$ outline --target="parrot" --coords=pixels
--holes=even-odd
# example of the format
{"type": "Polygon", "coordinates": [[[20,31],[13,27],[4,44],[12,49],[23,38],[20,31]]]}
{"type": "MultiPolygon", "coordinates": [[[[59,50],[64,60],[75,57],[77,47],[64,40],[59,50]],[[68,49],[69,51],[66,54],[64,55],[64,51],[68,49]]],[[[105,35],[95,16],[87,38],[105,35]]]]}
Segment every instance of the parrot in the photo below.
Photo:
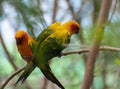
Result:
{"type": "Polygon", "coordinates": [[[39,41],[39,46],[41,42],[50,34],[55,31],[54,27],[55,28],[62,23],[58,22],[56,22],[54,23],[49,26],[43,31],[41,32],[43,33],[39,34],[39,36],[35,39],[34,39],[27,34],[28,33],[23,30],[18,30],[15,35],[16,43],[18,50],[23,59],[28,63],[30,63],[26,65],[25,70],[26,70],[28,71],[24,71],[24,72],[18,80],[15,85],[19,82],[18,81],[22,80],[23,75],[24,76],[23,83],[24,81],[27,77],[28,76],[29,76],[31,72],[35,69],[35,65],[33,64],[31,60],[32,60],[33,55],[31,54],[34,52],[35,48],[32,44],[36,44],[36,41],[40,40],[39,41]]]}
{"type": "Polygon", "coordinates": [[[31,72],[29,73],[28,74],[27,70],[31,70],[31,66],[37,66],[45,76],[47,79],[56,84],[62,89],[65,89],[62,85],[53,74],[49,65],[49,61],[54,57],[61,56],[61,52],[67,47],[63,45],[65,44],[69,44],[70,43],[70,39],[71,37],[74,33],[78,33],[80,28],[80,26],[77,22],[73,21],[69,21],[63,24],[59,23],[61,22],[56,22],[56,24],[53,24],[49,26],[44,30],[43,31],[36,39],[36,42],[32,42],[32,45],[30,44],[31,51],[33,52],[33,58],[31,62],[26,66],[26,69],[20,77],[17,82],[17,83],[22,80],[23,81],[28,77],[31,72]],[[38,44],[35,44],[36,43],[38,44]],[[33,46],[35,47],[32,47],[33,46]]]}
{"type": "Polygon", "coordinates": [[[34,65],[32,63],[33,55],[33,53],[30,47],[30,44],[34,43],[35,44],[36,43],[35,39],[34,39],[30,36],[27,34],[28,33],[23,30],[18,30],[15,35],[16,43],[18,51],[23,59],[27,62],[27,64],[24,70],[28,70],[24,72],[26,73],[24,73],[23,74],[25,77],[25,74],[28,75],[34,70],[36,66],[34,65]],[[30,64],[31,64],[33,65],[31,66],[27,66],[30,64]],[[29,69],[27,68],[29,67],[29,69]]]}
{"type": "MultiPolygon", "coordinates": [[[[23,30],[18,30],[15,35],[16,43],[18,50],[23,59],[28,63],[30,63],[30,66],[28,67],[32,67],[27,71],[24,72],[26,73],[23,73],[23,76],[25,76],[25,74],[29,76],[28,74],[29,74],[34,70],[35,66],[31,61],[33,56],[32,53],[34,50],[35,49],[32,44],[34,43],[35,45],[36,41],[37,40],[39,40],[39,44],[50,34],[54,31],[53,27],[54,28],[61,24],[60,22],[55,22],[55,23],[49,26],[48,27],[48,28],[43,31],[37,38],[38,39],[33,39],[33,38],[28,35],[27,32],[26,32],[23,30]],[[30,50],[33,49],[32,51],[30,50]]],[[[29,69],[26,67],[25,67],[26,69],[25,70],[29,69]]]]}
{"type": "MultiPolygon", "coordinates": [[[[18,30],[15,35],[16,43],[18,50],[21,55],[23,59],[27,61],[27,63],[28,63],[30,64],[26,66],[28,67],[25,67],[25,71],[24,72],[18,80],[15,85],[21,80],[22,80],[23,75],[24,77],[24,78],[22,82],[24,82],[24,81],[27,77],[28,76],[29,76],[31,72],[35,69],[35,68],[37,66],[33,65],[32,61],[31,63],[32,55],[33,50],[32,51],[31,53],[30,46],[31,48],[32,49],[35,49],[32,44],[37,42],[35,42],[35,39],[34,39],[27,34],[28,33],[22,30],[18,30]]],[[[39,40],[39,44],[50,34],[55,31],[54,27],[55,28],[62,23],[58,22],[55,22],[55,23],[49,26],[38,36],[36,40],[39,40]]]]}
{"type": "MultiPolygon", "coordinates": [[[[39,44],[50,34],[54,31],[56,30],[54,28],[61,24],[60,22],[56,22],[54,23],[49,26],[43,31],[42,31],[41,35],[40,33],[36,40],[31,37],[27,34],[28,33],[22,30],[18,30],[15,35],[16,43],[18,50],[24,60],[26,60],[27,63],[31,62],[30,65],[31,66],[27,65],[28,66],[32,68],[29,68],[30,69],[29,70],[24,72],[23,75],[24,77],[26,73],[26,79],[28,75],[29,77],[28,73],[29,75],[32,71],[33,69],[34,71],[35,65],[33,65],[32,61],[31,63],[32,57],[32,53],[34,50],[35,49],[32,44],[39,40],[39,44]],[[32,51],[30,50],[33,49],[32,51]]],[[[29,69],[26,67],[25,66],[26,70],[29,69]]]]}
{"type": "Polygon", "coordinates": [[[28,46],[28,42],[30,45],[30,42],[34,41],[32,42],[35,42],[33,38],[28,35],[27,32],[26,32],[22,30],[18,30],[15,35],[16,43],[18,50],[18,51],[24,60],[28,63],[32,60],[32,57],[33,55],[29,45],[28,46]]]}

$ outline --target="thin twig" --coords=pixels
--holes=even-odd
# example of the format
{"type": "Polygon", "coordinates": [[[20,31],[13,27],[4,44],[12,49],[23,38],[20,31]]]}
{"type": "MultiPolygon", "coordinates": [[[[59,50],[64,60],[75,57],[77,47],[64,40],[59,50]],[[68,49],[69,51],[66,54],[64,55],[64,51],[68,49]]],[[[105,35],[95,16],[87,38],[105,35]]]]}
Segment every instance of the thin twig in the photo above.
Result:
{"type": "Polygon", "coordinates": [[[83,6],[86,2],[86,0],[82,0],[82,2],[75,14],[78,15],[81,11],[83,6]]]}
{"type": "Polygon", "coordinates": [[[67,3],[70,11],[71,11],[72,15],[74,12],[74,10],[72,4],[71,5],[70,0],[66,0],[67,3]]]}
{"type": "MultiPolygon", "coordinates": [[[[73,54],[77,54],[78,53],[79,54],[89,52],[90,49],[89,48],[85,48],[85,49],[78,50],[74,51],[76,50],[72,51],[66,52],[61,53],[61,57],[62,56],[73,54]]],[[[98,49],[101,51],[107,50],[108,51],[120,51],[120,48],[107,46],[102,46],[98,49]]]]}
{"type": "Polygon", "coordinates": [[[85,4],[86,0],[82,0],[81,6],[80,4],[79,7],[77,11],[75,13],[75,10],[72,16],[73,16],[73,20],[74,18],[78,23],[81,19],[79,15],[79,14],[82,10],[82,8],[85,4]]]}
{"type": "Polygon", "coordinates": [[[16,70],[19,68],[15,65],[13,56],[8,52],[7,47],[6,47],[3,39],[0,33],[0,37],[1,43],[6,54],[9,61],[14,69],[15,70],[16,70]]]}
{"type": "Polygon", "coordinates": [[[116,9],[117,5],[117,0],[115,0],[115,5],[114,5],[112,13],[109,20],[108,19],[107,25],[109,25],[112,19],[116,9]]]}
{"type": "Polygon", "coordinates": [[[87,52],[89,52],[89,49],[81,49],[83,50],[78,50],[74,51],[76,50],[72,51],[66,52],[61,53],[61,57],[62,56],[73,54],[77,54],[78,53],[79,54],[87,52]]]}
{"type": "Polygon", "coordinates": [[[21,67],[23,68],[18,69],[9,77],[8,78],[4,83],[1,88],[1,89],[5,89],[4,88],[12,78],[25,69],[25,67],[21,67]]]}
{"type": "Polygon", "coordinates": [[[72,15],[72,18],[76,20],[78,22],[81,20],[79,16],[78,15],[81,11],[84,4],[85,4],[86,0],[82,0],[82,2],[77,11],[75,13],[74,8],[70,2],[70,0],[66,0],[67,3],[70,11],[72,15]]]}
{"type": "MultiPolygon", "coordinates": [[[[77,20],[77,22],[79,22],[78,19],[77,13],[75,13],[74,8],[70,2],[70,0],[66,0],[66,1],[68,5],[68,7],[71,13],[73,19],[77,20]]],[[[80,8],[79,7],[79,9],[80,9],[80,8]]],[[[77,12],[78,12],[78,11],[77,10],[77,12]]],[[[80,11],[79,10],[79,12],[80,12],[80,11]]]]}
{"type": "Polygon", "coordinates": [[[58,4],[58,0],[54,0],[54,4],[53,11],[52,22],[53,24],[56,20],[56,17],[58,4]]]}
{"type": "Polygon", "coordinates": [[[100,46],[100,50],[104,50],[115,51],[120,51],[120,48],[108,46],[100,46]]]}

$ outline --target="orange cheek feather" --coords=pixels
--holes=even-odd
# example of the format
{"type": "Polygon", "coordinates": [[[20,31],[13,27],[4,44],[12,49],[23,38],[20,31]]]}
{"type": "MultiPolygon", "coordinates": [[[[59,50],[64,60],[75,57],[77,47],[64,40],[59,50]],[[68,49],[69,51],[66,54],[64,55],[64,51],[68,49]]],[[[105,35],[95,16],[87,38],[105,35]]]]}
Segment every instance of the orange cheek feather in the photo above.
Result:
{"type": "MultiPolygon", "coordinates": [[[[18,49],[18,50],[22,57],[23,56],[24,57],[24,56],[29,57],[33,56],[32,55],[32,53],[28,45],[27,46],[25,42],[24,44],[20,45],[17,45],[18,49]]],[[[25,61],[26,60],[28,62],[30,62],[30,58],[24,58],[25,61]]]]}

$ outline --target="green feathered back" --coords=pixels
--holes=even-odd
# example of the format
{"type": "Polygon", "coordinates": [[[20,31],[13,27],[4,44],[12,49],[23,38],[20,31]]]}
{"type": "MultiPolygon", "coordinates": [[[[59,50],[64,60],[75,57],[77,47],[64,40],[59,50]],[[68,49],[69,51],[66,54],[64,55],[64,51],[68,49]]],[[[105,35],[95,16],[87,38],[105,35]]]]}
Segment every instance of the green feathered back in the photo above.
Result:
{"type": "Polygon", "coordinates": [[[62,24],[59,22],[57,22],[49,26],[38,35],[36,39],[37,44],[33,45],[31,49],[33,49],[34,56],[35,54],[36,56],[36,54],[38,51],[39,47],[40,47],[42,42],[50,35],[56,31],[56,27],[60,26],[62,24]],[[35,46],[37,47],[34,47],[35,46]]]}
{"type": "Polygon", "coordinates": [[[37,60],[35,60],[38,65],[48,62],[48,60],[49,60],[54,57],[59,56],[61,52],[64,48],[66,48],[65,44],[69,44],[70,40],[70,39],[71,34],[67,31],[69,30],[67,30],[63,27],[62,26],[58,26],[57,30],[55,31],[44,40],[39,47],[38,49],[37,47],[37,50],[35,58],[37,60]]]}

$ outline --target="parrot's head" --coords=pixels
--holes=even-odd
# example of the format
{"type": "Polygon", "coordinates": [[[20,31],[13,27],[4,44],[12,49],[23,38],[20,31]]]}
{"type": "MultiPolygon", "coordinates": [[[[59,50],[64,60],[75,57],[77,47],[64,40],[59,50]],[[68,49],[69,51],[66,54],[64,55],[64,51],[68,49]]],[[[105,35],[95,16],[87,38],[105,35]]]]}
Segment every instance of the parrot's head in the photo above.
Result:
{"type": "Polygon", "coordinates": [[[71,34],[78,33],[80,28],[80,26],[77,22],[73,21],[69,21],[63,24],[67,29],[68,29],[71,34]]]}
{"type": "Polygon", "coordinates": [[[28,36],[27,32],[26,32],[22,30],[18,30],[15,35],[16,43],[18,45],[25,43],[23,42],[28,42],[28,40],[29,36],[28,36]]]}

